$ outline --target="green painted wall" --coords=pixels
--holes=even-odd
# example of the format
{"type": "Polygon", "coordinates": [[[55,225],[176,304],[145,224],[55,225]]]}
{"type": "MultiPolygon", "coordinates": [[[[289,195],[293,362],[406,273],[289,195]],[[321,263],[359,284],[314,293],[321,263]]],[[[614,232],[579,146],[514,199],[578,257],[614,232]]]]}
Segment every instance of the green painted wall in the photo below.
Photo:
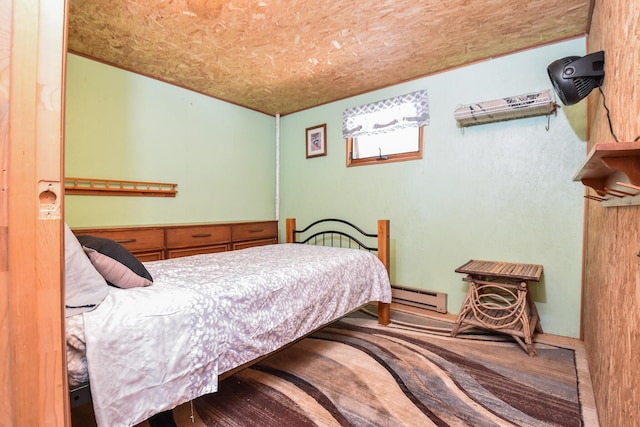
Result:
{"type": "Polygon", "coordinates": [[[237,220],[271,219],[275,218],[275,122],[273,117],[259,113],[74,55],[68,55],[66,103],[65,176],[178,183],[177,198],[73,196],[65,196],[65,219],[72,227],[91,226],[178,223],[237,220]]]}
{"type": "Polygon", "coordinates": [[[457,106],[552,88],[545,69],[549,63],[564,56],[585,54],[585,38],[580,38],[491,60],[289,115],[281,118],[281,191],[280,218],[295,217],[303,224],[322,217],[335,216],[375,227],[377,218],[388,218],[391,223],[392,257],[392,283],[448,293],[448,311],[457,313],[468,288],[454,269],[470,259],[480,259],[543,264],[545,280],[531,287],[545,332],[574,337],[579,335],[583,214],[583,186],[572,181],[585,156],[586,102],[560,109],[557,117],[551,117],[548,132],[546,116],[466,128],[462,133],[452,115],[457,106]],[[342,113],[346,108],[422,89],[428,90],[432,123],[425,130],[424,160],[349,168],[345,166],[345,142],[341,134],[342,113]],[[327,156],[306,160],[305,155],[305,128],[327,123],[327,156]]]}
{"type": "MultiPolygon", "coordinates": [[[[579,335],[579,318],[583,211],[583,186],[571,180],[585,156],[586,103],[561,108],[546,132],[547,118],[540,117],[459,129],[452,115],[456,106],[551,88],[545,66],[562,56],[586,54],[584,37],[472,65],[282,117],[281,122],[280,220],[282,237],[285,217],[297,217],[300,224],[332,215],[375,227],[377,218],[391,219],[392,255],[392,283],[448,293],[448,310],[456,314],[468,289],[454,269],[471,258],[544,264],[544,282],[531,286],[545,332],[568,336],[579,335]],[[424,160],[350,168],[345,167],[345,143],[341,133],[342,111],[349,107],[383,99],[424,88],[428,89],[432,123],[426,128],[424,160]],[[305,159],[305,128],[327,123],[328,156],[305,159]]],[[[66,107],[65,175],[74,176],[179,183],[177,198],[65,196],[65,218],[72,227],[264,219],[275,218],[275,118],[69,54],[66,107]]]]}

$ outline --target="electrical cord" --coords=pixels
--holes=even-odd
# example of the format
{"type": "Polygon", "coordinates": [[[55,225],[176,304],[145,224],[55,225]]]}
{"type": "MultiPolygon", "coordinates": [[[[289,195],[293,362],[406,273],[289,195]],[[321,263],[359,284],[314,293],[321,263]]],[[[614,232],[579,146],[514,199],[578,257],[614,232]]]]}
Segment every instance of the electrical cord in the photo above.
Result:
{"type": "Polygon", "coordinates": [[[606,111],[607,115],[608,123],[611,135],[612,135],[616,143],[619,142],[617,137],[613,130],[612,122],[611,119],[610,115],[610,111],[606,104],[606,97],[601,87],[599,85],[598,88],[602,96],[603,101],[603,105],[606,111]]]}
{"type": "MultiPolygon", "coordinates": [[[[617,137],[613,130],[612,122],[611,119],[610,115],[610,111],[606,104],[606,97],[601,87],[599,86],[598,88],[602,96],[603,101],[603,105],[606,111],[607,115],[608,123],[611,134],[616,142],[619,142],[617,137]]],[[[640,135],[639,135],[632,141],[636,142],[640,141],[640,135]]]]}

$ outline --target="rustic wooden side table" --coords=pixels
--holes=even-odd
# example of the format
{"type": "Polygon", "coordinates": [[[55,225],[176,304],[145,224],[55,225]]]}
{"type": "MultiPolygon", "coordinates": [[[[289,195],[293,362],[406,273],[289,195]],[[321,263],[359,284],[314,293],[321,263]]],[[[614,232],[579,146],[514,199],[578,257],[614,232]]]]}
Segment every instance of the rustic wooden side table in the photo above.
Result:
{"type": "Polygon", "coordinates": [[[543,265],[526,264],[475,260],[471,260],[454,270],[468,275],[463,280],[469,282],[469,289],[451,333],[452,337],[471,328],[478,327],[511,335],[521,347],[532,357],[536,355],[533,340],[533,332],[543,333],[539,316],[534,302],[528,290],[528,281],[539,282],[543,271],[543,265]]]}

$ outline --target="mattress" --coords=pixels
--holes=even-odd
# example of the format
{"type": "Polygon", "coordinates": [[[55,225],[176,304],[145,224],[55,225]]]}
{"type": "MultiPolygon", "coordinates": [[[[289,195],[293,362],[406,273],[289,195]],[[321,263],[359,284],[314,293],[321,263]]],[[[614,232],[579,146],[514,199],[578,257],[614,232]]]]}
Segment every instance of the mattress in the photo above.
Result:
{"type": "Polygon", "coordinates": [[[154,279],[153,287],[126,289],[111,288],[108,295],[97,309],[66,320],[72,336],[67,335],[70,383],[86,381],[82,371],[88,372],[98,426],[129,426],[140,422],[152,415],[216,390],[218,375],[272,352],[371,301],[391,302],[391,290],[387,272],[377,257],[368,252],[359,250],[295,244],[278,244],[222,253],[201,255],[144,263],[154,279]],[[86,358],[81,357],[86,343],[86,358]]]}

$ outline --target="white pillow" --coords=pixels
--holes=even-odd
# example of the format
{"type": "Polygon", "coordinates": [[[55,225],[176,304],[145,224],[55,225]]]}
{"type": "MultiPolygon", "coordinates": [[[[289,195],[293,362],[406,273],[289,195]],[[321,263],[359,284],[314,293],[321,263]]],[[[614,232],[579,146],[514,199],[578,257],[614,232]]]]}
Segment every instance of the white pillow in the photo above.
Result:
{"type": "Polygon", "coordinates": [[[106,296],[108,292],[108,286],[106,281],[95,268],[85,253],[78,240],[65,222],[64,244],[65,248],[65,318],[70,316],[92,310],[100,304],[106,296]]]}

